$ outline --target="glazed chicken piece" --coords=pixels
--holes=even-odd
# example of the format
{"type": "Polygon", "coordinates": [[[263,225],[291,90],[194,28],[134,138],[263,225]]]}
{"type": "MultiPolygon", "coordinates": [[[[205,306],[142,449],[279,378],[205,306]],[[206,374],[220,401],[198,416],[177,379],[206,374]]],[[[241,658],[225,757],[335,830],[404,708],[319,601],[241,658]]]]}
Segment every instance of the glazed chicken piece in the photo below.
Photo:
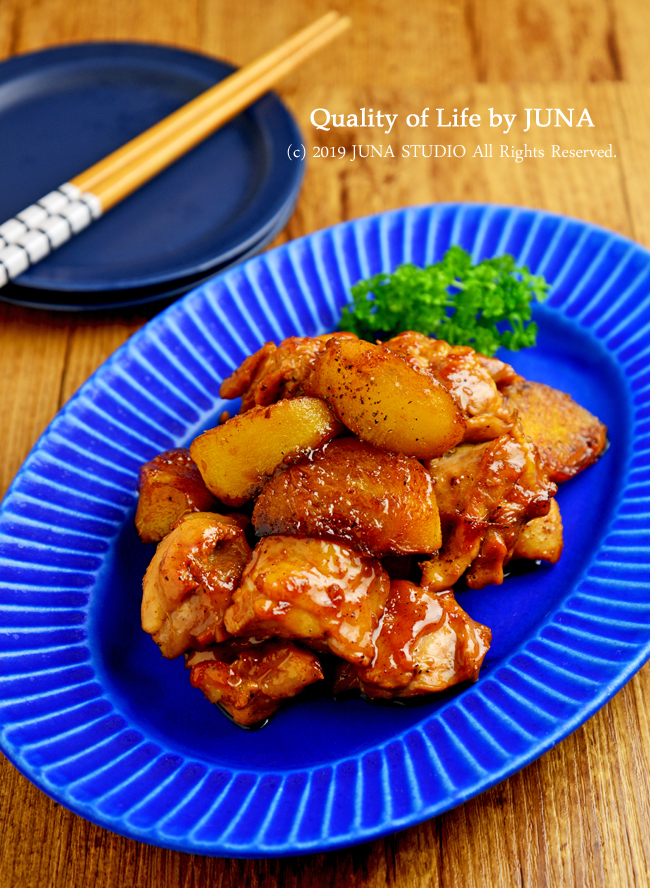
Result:
{"type": "Polygon", "coordinates": [[[340,664],[334,689],[336,693],[355,688],[372,698],[410,697],[442,691],[460,682],[476,680],[491,640],[490,630],[470,618],[456,602],[451,590],[435,593],[406,581],[393,581],[379,634],[376,639],[377,654],[372,664],[366,668],[347,664],[340,664]]]}
{"type": "Polygon", "coordinates": [[[200,512],[185,516],[158,546],[144,578],[141,614],[143,629],[154,637],[164,657],[172,659],[191,649],[198,649],[210,643],[224,640],[229,636],[224,627],[224,615],[252,553],[243,532],[248,519],[235,515],[228,516],[200,512]]]}
{"type": "Polygon", "coordinates": [[[514,380],[515,374],[513,368],[497,359],[484,357],[468,346],[452,346],[442,340],[435,340],[417,332],[407,331],[383,343],[385,347],[402,355],[413,365],[430,373],[448,390],[460,407],[466,422],[464,442],[479,442],[494,439],[508,431],[516,420],[516,409],[504,397],[499,388],[514,380]]]}
{"type": "Polygon", "coordinates": [[[533,440],[539,451],[543,463],[550,478],[557,483],[566,481],[596,461],[607,447],[607,427],[565,393],[540,383],[532,382],[518,377],[504,391],[508,402],[516,408],[525,433],[533,440]]]}
{"type": "Polygon", "coordinates": [[[434,481],[442,526],[443,545],[439,553],[423,565],[423,585],[435,592],[450,588],[467,569],[466,580],[470,588],[479,589],[490,583],[503,583],[503,566],[512,556],[522,526],[532,519],[547,514],[557,487],[547,477],[534,446],[516,424],[510,432],[493,441],[476,444],[462,444],[446,455],[427,464],[434,481]]]}
{"type": "Polygon", "coordinates": [[[240,725],[251,726],[268,719],[286,699],[296,696],[307,686],[323,678],[321,664],[314,653],[286,640],[274,639],[258,642],[252,639],[232,639],[202,652],[193,652],[187,655],[186,667],[191,669],[190,678],[191,684],[202,691],[209,701],[220,706],[240,725]]]}
{"type": "Polygon", "coordinates": [[[352,333],[333,333],[315,337],[290,337],[284,340],[277,346],[271,342],[265,343],[263,347],[245,360],[221,385],[220,394],[222,398],[233,399],[242,396],[240,414],[255,406],[267,406],[281,399],[304,395],[304,382],[310,374],[317,356],[324,350],[327,342],[331,337],[356,338],[352,333]]]}
{"type": "Polygon", "coordinates": [[[421,463],[414,458],[379,450],[353,437],[335,439],[303,462],[285,468],[267,483],[257,499],[253,514],[253,524],[258,535],[285,534],[338,539],[348,542],[362,553],[379,557],[389,554],[432,553],[441,546],[440,524],[432,479],[421,463]]]}
{"type": "Polygon", "coordinates": [[[265,538],[257,544],[225,617],[225,627],[232,635],[252,637],[278,636],[302,641],[318,650],[328,649],[341,658],[360,665],[369,665],[375,654],[373,636],[379,624],[391,583],[379,560],[361,554],[349,546],[325,540],[278,535],[265,538]]]}
{"type": "Polygon", "coordinates": [[[515,380],[516,376],[514,368],[508,364],[495,357],[487,356],[475,351],[476,358],[478,362],[490,375],[500,392],[515,380]]]}
{"type": "Polygon", "coordinates": [[[171,529],[172,525],[185,514],[202,511],[218,511],[221,505],[207,488],[197,467],[191,457],[188,449],[173,449],[158,455],[141,467],[138,485],[139,496],[135,519],[136,528],[142,541],[147,543],[160,541],[171,529]]]}

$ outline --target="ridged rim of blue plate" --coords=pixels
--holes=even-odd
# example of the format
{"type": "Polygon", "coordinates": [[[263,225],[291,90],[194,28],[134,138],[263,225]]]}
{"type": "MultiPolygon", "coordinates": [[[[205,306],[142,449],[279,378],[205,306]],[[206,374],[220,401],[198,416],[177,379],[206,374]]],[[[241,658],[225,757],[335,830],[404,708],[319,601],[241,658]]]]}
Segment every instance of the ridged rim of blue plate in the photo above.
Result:
{"type": "Polygon", "coordinates": [[[477,204],[442,204],[401,209],[328,228],[261,255],[197,288],[144,327],[93,375],[52,422],[20,470],[0,510],[0,714],[2,750],[41,789],[84,818],[133,839],[190,852],[233,857],[272,857],[328,850],[368,840],[419,823],[474,796],[528,764],[574,730],[613,696],[650,655],[650,584],[646,576],[650,544],[650,253],[627,238],[578,220],[533,209],[477,204]],[[292,335],[311,335],[334,327],[353,281],[404,261],[425,262],[437,259],[451,243],[461,243],[477,258],[507,251],[548,277],[552,287],[547,311],[578,327],[610,354],[621,375],[623,408],[629,413],[630,440],[624,447],[623,483],[593,559],[535,630],[470,687],[380,743],[362,746],[357,753],[306,767],[265,769],[263,762],[231,770],[188,751],[169,750],[101,684],[106,667],[92,647],[93,591],[101,581],[124,523],[132,519],[138,466],[155,452],[188,440],[214,421],[224,404],[215,397],[221,379],[264,341],[292,335]],[[62,783],[51,778],[64,767],[80,774],[62,783]],[[107,807],[101,801],[116,795],[130,801],[107,807]],[[91,774],[84,793],[74,791],[91,774]]]}

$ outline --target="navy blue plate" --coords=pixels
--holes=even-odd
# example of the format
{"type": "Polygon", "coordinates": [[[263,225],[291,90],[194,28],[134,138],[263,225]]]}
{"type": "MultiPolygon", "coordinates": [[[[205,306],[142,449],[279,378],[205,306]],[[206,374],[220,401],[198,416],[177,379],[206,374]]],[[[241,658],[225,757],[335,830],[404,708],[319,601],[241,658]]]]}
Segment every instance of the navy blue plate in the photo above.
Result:
{"type": "Polygon", "coordinates": [[[0,289],[0,300],[33,308],[45,308],[58,311],[91,311],[106,310],[151,304],[161,307],[193,289],[215,275],[257,254],[270,244],[286,225],[293,211],[293,204],[289,204],[284,212],[278,216],[272,228],[265,234],[261,240],[254,243],[242,254],[221,265],[211,268],[209,272],[199,273],[193,276],[164,284],[118,291],[114,290],[102,293],[77,291],[58,294],[55,302],[50,291],[10,283],[0,289]]]}
{"type": "MultiPolygon", "coordinates": [[[[20,301],[20,287],[50,292],[53,303],[64,293],[95,293],[102,306],[119,301],[121,292],[154,287],[176,289],[180,280],[207,274],[238,259],[264,240],[295,205],[303,176],[304,163],[289,159],[287,148],[303,141],[294,120],[276,95],[269,94],[112,210],[105,217],[24,274],[13,285],[10,298],[20,301]]],[[[129,43],[99,43],[66,46],[13,58],[0,65],[0,156],[9,159],[0,175],[0,221],[8,218],[103,157],[232,72],[232,66],[208,57],[163,46],[129,43]]]]}
{"type": "Polygon", "coordinates": [[[109,829],[141,841],[201,854],[259,857],[322,851],[372,839],[439,814],[502,780],[553,747],[609,700],[650,656],[650,253],[623,237],[577,220],[538,211],[489,205],[445,204],[390,212],[325,229],[245,262],[199,287],[160,314],[116,352],[61,411],[29,455],[0,509],[0,746],[30,780],[72,811],[109,829]],[[259,732],[242,732],[191,687],[181,661],[166,661],[140,627],[141,578],[153,550],[139,542],[133,526],[138,466],[158,451],[187,443],[216,421],[226,404],[217,397],[221,379],[266,340],[321,333],[334,327],[353,281],[404,262],[436,261],[453,242],[467,247],[477,259],[507,251],[549,279],[552,295],[537,311],[539,345],[510,357],[520,372],[564,389],[609,424],[611,445],[599,463],[560,488],[559,497],[565,528],[565,552],[557,565],[534,568],[481,591],[458,593],[463,608],[493,629],[493,644],[478,682],[413,707],[392,707],[355,700],[337,702],[315,692],[286,706],[259,732]]]}

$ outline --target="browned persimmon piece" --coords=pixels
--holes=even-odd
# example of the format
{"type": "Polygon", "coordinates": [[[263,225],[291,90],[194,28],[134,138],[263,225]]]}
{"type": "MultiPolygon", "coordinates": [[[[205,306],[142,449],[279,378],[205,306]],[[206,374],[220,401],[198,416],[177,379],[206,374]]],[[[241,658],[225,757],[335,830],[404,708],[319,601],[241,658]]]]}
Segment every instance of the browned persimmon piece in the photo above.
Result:
{"type": "Polygon", "coordinates": [[[563,528],[559,506],[556,499],[552,499],[548,514],[532,519],[522,527],[516,542],[512,558],[547,562],[555,565],[559,559],[563,549],[563,528]]]}
{"type": "Polygon", "coordinates": [[[354,339],[331,339],[323,353],[316,359],[313,371],[305,386],[307,392],[326,400],[338,418],[355,434],[379,449],[397,452],[420,459],[429,459],[446,452],[463,438],[465,424],[457,403],[445,388],[433,376],[410,365],[405,358],[387,348],[354,339]]]}
{"type": "Polygon", "coordinates": [[[283,400],[266,407],[255,407],[202,434],[193,441],[190,450],[208,489],[223,502],[230,506],[239,506],[257,493],[268,478],[285,462],[291,462],[320,446],[341,432],[342,426],[324,401],[313,397],[302,397],[289,400],[283,400]]]}
{"type": "Polygon", "coordinates": [[[153,637],[165,657],[172,659],[191,649],[199,648],[214,641],[222,641],[229,636],[224,627],[224,615],[251,554],[244,532],[247,519],[237,515],[225,516],[212,513],[193,513],[184,517],[159,544],[144,577],[141,616],[143,629],[153,637]]]}
{"type": "Polygon", "coordinates": [[[336,332],[315,337],[288,337],[277,345],[269,341],[259,350],[245,359],[243,363],[221,385],[220,394],[222,398],[233,399],[241,396],[240,414],[256,406],[267,406],[281,399],[298,397],[304,394],[304,384],[311,371],[316,358],[324,349],[328,340],[333,337],[346,338],[356,338],[352,333],[336,332]]]}
{"type": "Polygon", "coordinates": [[[512,426],[516,418],[516,410],[507,401],[499,389],[506,381],[511,381],[516,377],[513,368],[495,358],[486,358],[468,346],[452,346],[442,340],[437,340],[413,331],[406,331],[383,343],[386,347],[404,356],[411,364],[432,374],[449,392],[458,404],[465,420],[464,441],[478,442],[493,439],[507,432],[512,426]]]}
{"type": "Polygon", "coordinates": [[[141,467],[138,485],[139,496],[135,519],[136,528],[141,539],[145,543],[158,542],[169,532],[173,524],[185,514],[202,511],[219,511],[220,503],[207,488],[197,467],[191,457],[188,449],[179,448],[167,451],[158,455],[141,467]]]}
{"type": "Polygon", "coordinates": [[[425,467],[415,458],[379,450],[355,437],[335,439],[310,457],[281,471],[265,485],[257,499],[253,515],[253,524],[258,535],[287,534],[345,540],[363,553],[382,557],[387,554],[432,553],[441,546],[440,523],[433,482],[425,467]]]}
{"type": "Polygon", "coordinates": [[[232,635],[261,637],[278,636],[302,641],[319,650],[327,649],[342,658],[361,665],[369,665],[375,653],[373,636],[379,624],[391,583],[379,560],[361,554],[349,546],[326,540],[278,535],[262,539],[254,549],[252,558],[233,597],[233,603],[226,613],[225,626],[232,635]]]}
{"type": "Polygon", "coordinates": [[[525,433],[537,446],[543,463],[550,478],[558,484],[574,476],[588,466],[596,462],[607,446],[607,428],[599,419],[573,400],[570,395],[546,385],[519,378],[504,390],[509,401],[516,407],[525,433]]]}
{"type": "Polygon", "coordinates": [[[206,651],[189,653],[185,666],[191,670],[190,677],[191,684],[202,691],[209,701],[220,706],[240,725],[251,726],[267,719],[289,698],[296,696],[307,686],[323,678],[322,668],[316,654],[287,640],[274,639],[258,642],[247,639],[231,639],[206,651]]]}
{"type": "Polygon", "coordinates": [[[460,682],[476,680],[491,641],[490,630],[470,618],[457,603],[451,591],[433,592],[404,580],[392,582],[379,634],[376,639],[377,654],[372,664],[366,668],[343,663],[339,669],[334,691],[339,692],[355,688],[374,698],[410,697],[442,691],[460,682]]]}

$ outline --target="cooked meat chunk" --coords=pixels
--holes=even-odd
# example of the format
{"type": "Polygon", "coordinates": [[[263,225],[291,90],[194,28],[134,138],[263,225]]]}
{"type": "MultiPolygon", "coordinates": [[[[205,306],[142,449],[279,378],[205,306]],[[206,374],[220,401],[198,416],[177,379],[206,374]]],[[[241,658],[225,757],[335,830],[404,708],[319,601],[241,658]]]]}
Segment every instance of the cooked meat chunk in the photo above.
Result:
{"type": "Polygon", "coordinates": [[[171,529],[172,525],[185,514],[202,511],[219,511],[220,503],[207,488],[197,467],[191,457],[188,449],[173,449],[158,455],[141,467],[138,485],[139,496],[135,519],[136,528],[142,541],[147,543],[160,541],[171,529]]]}
{"type": "Polygon", "coordinates": [[[477,361],[489,373],[499,390],[501,390],[506,386],[511,384],[516,378],[516,374],[513,367],[497,358],[484,355],[479,352],[475,352],[477,361]]]}
{"type": "Polygon", "coordinates": [[[232,635],[264,637],[277,636],[302,640],[318,649],[328,648],[331,652],[353,663],[369,665],[375,653],[373,638],[381,617],[390,586],[389,578],[378,560],[362,555],[347,545],[322,540],[279,535],[265,538],[255,547],[252,558],[233,597],[233,603],[226,613],[225,626],[232,635]]]}
{"type": "Polygon", "coordinates": [[[607,447],[607,427],[592,414],[573,400],[570,395],[540,383],[530,382],[518,376],[514,383],[503,390],[508,402],[516,408],[525,433],[537,446],[543,463],[550,478],[557,483],[564,482],[596,461],[607,447]]]}
{"type": "Polygon", "coordinates": [[[503,566],[511,557],[522,526],[527,522],[548,512],[556,487],[547,477],[535,448],[516,424],[510,432],[493,441],[476,444],[462,444],[446,455],[427,464],[434,481],[442,525],[443,545],[439,553],[424,565],[423,584],[435,591],[450,588],[467,568],[466,581],[471,588],[479,589],[490,583],[503,583],[503,566]]]}
{"type": "Polygon", "coordinates": [[[286,640],[274,639],[262,642],[246,639],[232,639],[202,652],[193,652],[187,656],[186,667],[191,669],[190,678],[191,684],[202,691],[210,702],[220,705],[238,724],[246,726],[254,725],[270,717],[286,699],[296,696],[307,686],[323,678],[322,668],[316,654],[286,640]]]}
{"type": "Polygon", "coordinates": [[[363,553],[380,557],[387,554],[432,553],[441,545],[440,524],[432,479],[420,462],[414,458],[379,450],[353,437],[333,440],[310,458],[283,470],[267,483],[257,499],[253,515],[253,524],[258,535],[287,534],[344,540],[363,553]]]}
{"type": "Polygon", "coordinates": [[[517,413],[500,392],[498,386],[515,378],[512,368],[497,359],[484,357],[468,346],[452,346],[441,340],[432,339],[422,334],[410,331],[398,335],[384,343],[386,347],[404,356],[414,365],[432,374],[452,395],[460,407],[466,422],[464,441],[475,442],[491,440],[507,432],[512,426],[517,413]]]}
{"type": "Polygon", "coordinates": [[[224,627],[224,615],[251,554],[243,529],[247,521],[240,516],[225,516],[203,512],[187,515],[159,544],[144,577],[141,615],[143,629],[152,635],[165,657],[172,659],[191,649],[196,649],[215,641],[222,641],[229,636],[224,627]]]}
{"type": "Polygon", "coordinates": [[[512,558],[539,561],[544,561],[554,564],[559,560],[563,547],[563,528],[559,506],[556,499],[551,499],[549,514],[532,519],[522,527],[516,542],[512,558]]]}
{"type": "Polygon", "coordinates": [[[471,618],[454,599],[453,586],[463,578],[472,590],[503,582],[505,566],[514,558],[556,563],[563,549],[562,519],[555,497],[558,483],[575,475],[605,452],[606,427],[564,393],[523,379],[504,361],[410,331],[373,345],[347,333],[287,338],[278,345],[268,342],[221,384],[222,398],[241,398],[240,414],[195,438],[191,450],[168,451],[142,467],[136,525],[143,540],[160,541],[143,581],[142,624],[168,659],[185,653],[191,682],[241,726],[258,725],[284,702],[323,677],[323,665],[337,657],[335,691],[355,690],[377,699],[409,698],[443,691],[461,682],[476,680],[491,642],[491,631],[471,618]],[[245,533],[253,528],[260,539],[252,552],[245,533]],[[236,513],[220,514],[245,505],[253,521],[236,513]]]}
{"type": "Polygon", "coordinates": [[[409,697],[441,691],[463,681],[477,679],[485,655],[490,646],[491,636],[490,630],[470,618],[457,604],[451,591],[432,592],[407,581],[393,581],[380,630],[376,640],[377,654],[372,664],[366,668],[344,664],[340,667],[335,686],[335,692],[356,688],[373,698],[409,697]]]}
{"type": "Polygon", "coordinates": [[[267,406],[281,399],[295,397],[304,394],[304,382],[310,373],[316,358],[324,349],[328,340],[333,337],[356,338],[353,333],[335,333],[314,337],[290,337],[284,340],[277,346],[270,341],[248,358],[221,385],[220,393],[222,398],[233,399],[241,396],[241,414],[254,406],[267,406]]]}

